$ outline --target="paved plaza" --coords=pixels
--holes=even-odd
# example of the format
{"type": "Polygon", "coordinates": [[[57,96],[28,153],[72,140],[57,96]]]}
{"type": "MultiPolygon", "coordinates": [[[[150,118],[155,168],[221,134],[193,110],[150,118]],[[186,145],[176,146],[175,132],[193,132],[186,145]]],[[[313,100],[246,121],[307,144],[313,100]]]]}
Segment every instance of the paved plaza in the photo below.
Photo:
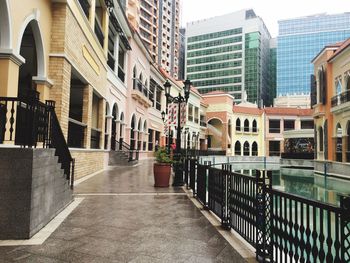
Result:
{"type": "Polygon", "coordinates": [[[153,187],[152,161],[142,161],[137,167],[114,167],[87,180],[75,187],[75,196],[84,199],[76,209],[70,214],[50,237],[41,245],[32,246],[0,247],[0,262],[100,262],[204,262],[244,262],[242,258],[221,235],[217,230],[204,216],[188,197],[182,188],[174,189],[173,187],[157,189],[153,187]]]}

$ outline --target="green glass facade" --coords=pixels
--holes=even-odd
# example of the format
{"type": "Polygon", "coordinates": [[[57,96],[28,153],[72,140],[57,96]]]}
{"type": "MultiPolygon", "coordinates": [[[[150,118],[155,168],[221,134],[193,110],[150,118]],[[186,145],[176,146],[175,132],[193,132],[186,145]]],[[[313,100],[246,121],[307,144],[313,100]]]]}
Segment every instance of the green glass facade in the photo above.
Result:
{"type": "Polygon", "coordinates": [[[253,10],[244,10],[234,13],[206,20],[195,22],[187,27],[188,31],[186,61],[186,78],[191,80],[201,94],[219,90],[230,93],[235,99],[238,104],[246,92],[248,101],[262,106],[261,101],[268,102],[267,98],[269,94],[267,90],[269,83],[268,68],[270,35],[262,20],[254,14],[253,10]]]}
{"type": "Polygon", "coordinates": [[[251,33],[245,34],[245,90],[247,94],[247,100],[250,102],[258,102],[258,98],[260,97],[260,89],[259,91],[260,83],[260,65],[261,67],[260,58],[260,33],[258,32],[251,33]]]}

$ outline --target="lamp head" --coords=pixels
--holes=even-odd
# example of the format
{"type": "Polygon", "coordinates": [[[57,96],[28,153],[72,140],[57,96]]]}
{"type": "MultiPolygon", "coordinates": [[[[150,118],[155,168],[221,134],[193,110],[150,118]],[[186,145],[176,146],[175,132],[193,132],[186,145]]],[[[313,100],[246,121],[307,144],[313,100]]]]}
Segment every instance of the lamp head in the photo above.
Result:
{"type": "Polygon", "coordinates": [[[190,93],[191,85],[192,85],[191,81],[188,79],[187,78],[184,82],[184,92],[186,101],[187,103],[190,93]]]}
{"type": "Polygon", "coordinates": [[[162,119],[164,123],[165,120],[165,116],[166,112],[165,114],[164,109],[161,113],[162,119]]]}
{"type": "Polygon", "coordinates": [[[164,86],[165,92],[165,96],[168,98],[170,95],[171,84],[168,79],[167,81],[166,79],[166,81],[163,86],[164,86]]]}

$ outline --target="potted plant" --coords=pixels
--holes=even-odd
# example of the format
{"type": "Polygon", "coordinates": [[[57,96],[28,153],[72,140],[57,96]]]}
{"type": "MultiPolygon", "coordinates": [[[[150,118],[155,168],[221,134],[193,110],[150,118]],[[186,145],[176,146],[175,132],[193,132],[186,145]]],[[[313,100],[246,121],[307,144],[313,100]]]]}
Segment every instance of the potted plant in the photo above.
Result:
{"type": "Polygon", "coordinates": [[[154,178],[155,182],[154,186],[157,187],[168,187],[171,173],[171,167],[172,161],[168,154],[166,149],[164,147],[160,147],[156,152],[155,157],[156,155],[156,161],[153,168],[154,172],[154,178]]]}

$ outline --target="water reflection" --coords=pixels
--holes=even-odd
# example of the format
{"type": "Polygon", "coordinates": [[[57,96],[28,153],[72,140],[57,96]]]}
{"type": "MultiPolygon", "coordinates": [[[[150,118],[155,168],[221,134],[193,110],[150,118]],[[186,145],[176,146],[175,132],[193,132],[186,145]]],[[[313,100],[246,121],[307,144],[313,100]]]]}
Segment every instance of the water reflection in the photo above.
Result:
{"type": "MultiPolygon", "coordinates": [[[[340,195],[350,195],[350,181],[326,176],[314,173],[313,170],[308,170],[292,168],[280,168],[280,166],[276,164],[270,164],[266,165],[259,163],[246,163],[242,164],[236,163],[232,163],[232,169],[237,172],[252,176],[254,176],[256,170],[263,169],[272,170],[272,181],[273,187],[279,190],[305,197],[305,198],[322,201],[328,203],[339,205],[340,199],[340,195]]],[[[218,165],[215,167],[219,168],[222,167],[218,165]]]]}

